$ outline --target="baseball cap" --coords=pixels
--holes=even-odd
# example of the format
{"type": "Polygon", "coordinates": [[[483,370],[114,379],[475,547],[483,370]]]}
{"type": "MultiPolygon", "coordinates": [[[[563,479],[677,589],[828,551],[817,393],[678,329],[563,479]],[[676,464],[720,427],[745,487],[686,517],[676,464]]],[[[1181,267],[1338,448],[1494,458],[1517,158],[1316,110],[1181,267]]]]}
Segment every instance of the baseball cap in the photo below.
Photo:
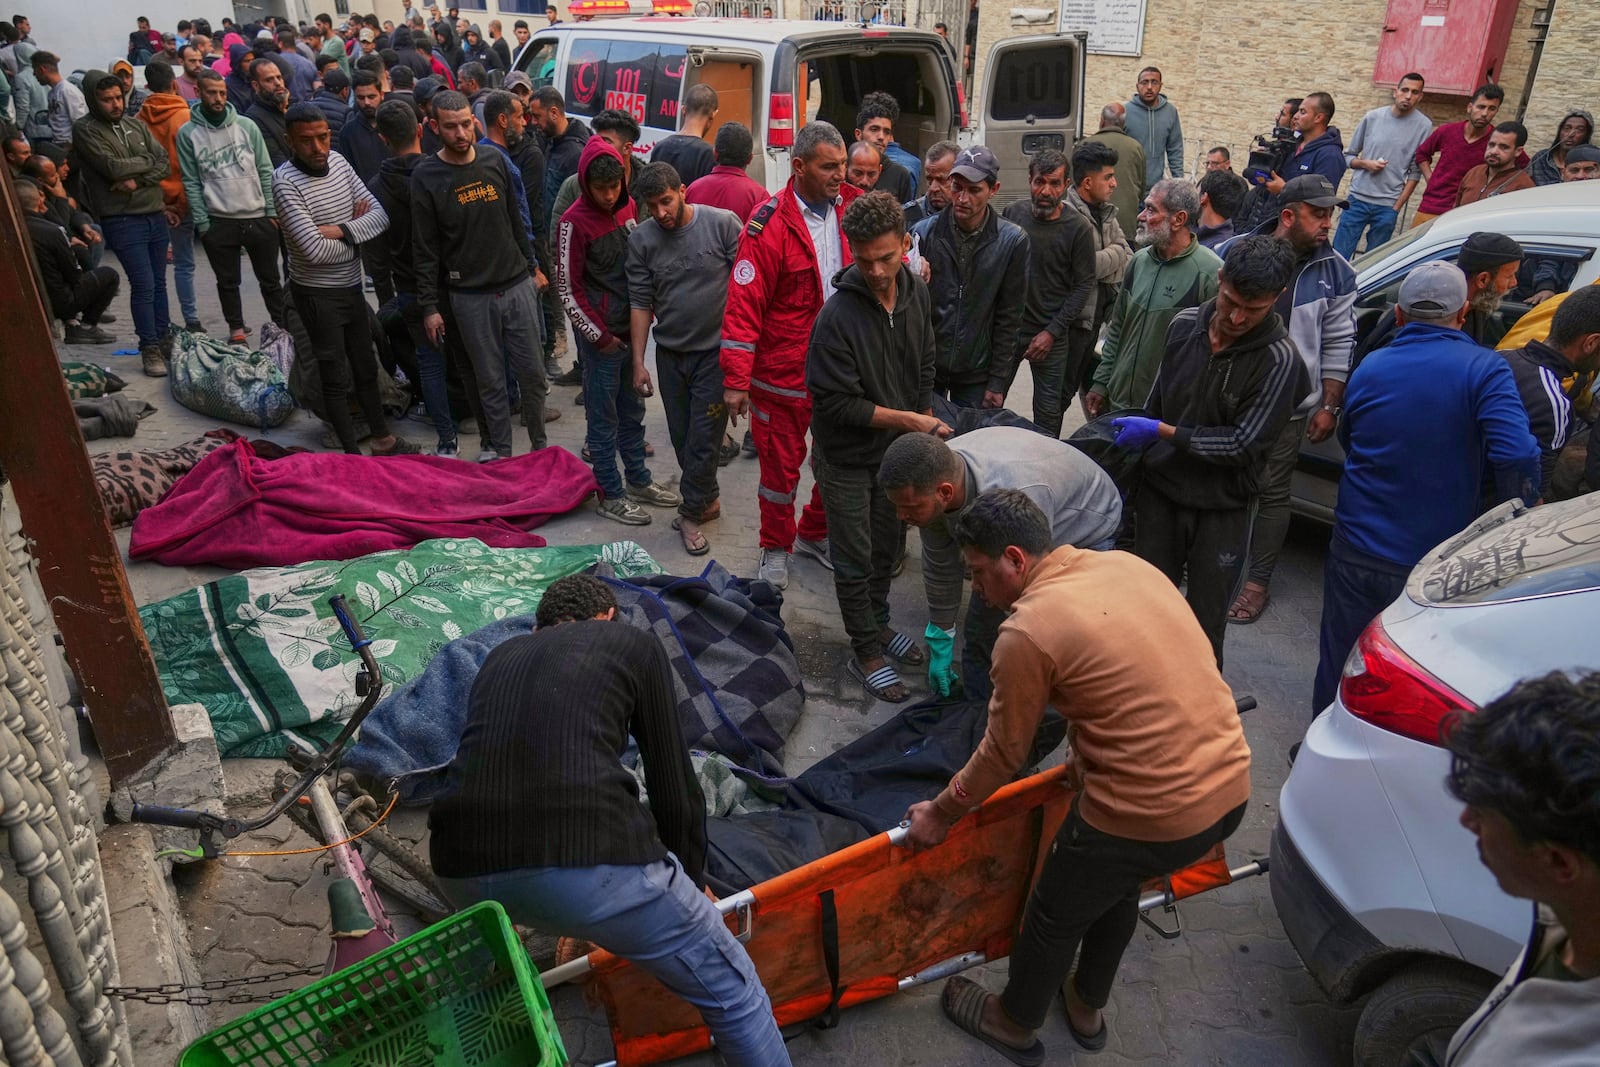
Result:
{"type": "Polygon", "coordinates": [[[432,97],[446,87],[445,83],[438,77],[430,75],[416,81],[413,88],[413,98],[420,104],[424,104],[430,101],[432,97]]]}
{"type": "Polygon", "coordinates": [[[983,181],[994,182],[998,180],[998,165],[995,155],[984,145],[974,145],[961,151],[951,169],[951,173],[961,176],[969,181],[983,181]]]}
{"type": "Polygon", "coordinates": [[[1521,245],[1510,237],[1496,233],[1482,231],[1471,234],[1462,246],[1458,258],[1459,269],[1468,277],[1487,271],[1492,272],[1507,263],[1517,262],[1524,258],[1524,251],[1521,245]]]}
{"type": "Polygon", "coordinates": [[[1467,299],[1467,281],[1460,268],[1441,260],[1434,260],[1420,265],[1412,270],[1403,280],[1398,295],[1398,305],[1409,318],[1420,320],[1438,320],[1451,317],[1463,307],[1467,299]]]}
{"type": "Polygon", "coordinates": [[[359,40],[363,42],[368,42],[375,41],[376,35],[372,29],[367,28],[360,31],[359,40]]]}
{"type": "Polygon", "coordinates": [[[1280,195],[1279,202],[1282,207],[1297,203],[1306,203],[1318,207],[1335,207],[1343,209],[1348,207],[1348,202],[1338,198],[1336,187],[1325,177],[1319,174],[1303,174],[1287,181],[1280,195]]]}
{"type": "Polygon", "coordinates": [[[502,87],[507,90],[514,90],[520,87],[531,91],[534,87],[531,79],[525,72],[518,71],[507,74],[502,87]]]}

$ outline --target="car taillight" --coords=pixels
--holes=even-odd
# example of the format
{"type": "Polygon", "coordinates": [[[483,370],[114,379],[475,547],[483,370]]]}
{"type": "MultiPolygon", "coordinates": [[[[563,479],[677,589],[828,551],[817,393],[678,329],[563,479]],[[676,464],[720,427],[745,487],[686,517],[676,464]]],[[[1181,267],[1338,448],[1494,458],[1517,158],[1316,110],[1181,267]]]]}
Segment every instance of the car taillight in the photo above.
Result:
{"type": "Polygon", "coordinates": [[[1392,641],[1377,619],[1362,634],[1345,665],[1339,695],[1345,708],[1362,720],[1400,735],[1439,746],[1442,723],[1452,712],[1477,710],[1473,704],[1418,665],[1392,641]]]}
{"type": "Polygon", "coordinates": [[[769,99],[769,124],[768,143],[770,147],[788,148],[793,146],[795,134],[793,94],[787,93],[771,93],[769,99]]]}
{"type": "Polygon", "coordinates": [[[955,84],[958,101],[958,108],[960,116],[959,128],[964,128],[968,126],[969,120],[963,85],[958,79],[955,84]]]}

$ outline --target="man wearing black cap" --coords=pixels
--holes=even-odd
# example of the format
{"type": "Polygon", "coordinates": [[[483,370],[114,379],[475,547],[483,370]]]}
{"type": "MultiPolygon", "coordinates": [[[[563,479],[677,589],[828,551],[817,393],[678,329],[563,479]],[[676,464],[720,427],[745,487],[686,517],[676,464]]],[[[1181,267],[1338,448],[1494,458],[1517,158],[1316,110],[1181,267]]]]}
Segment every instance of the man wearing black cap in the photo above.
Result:
{"type": "MultiPolygon", "coordinates": [[[[1517,286],[1518,273],[1524,254],[1522,247],[1513,239],[1502,234],[1480,231],[1470,235],[1459,251],[1457,265],[1466,278],[1468,287],[1467,314],[1460,329],[1479,344],[1495,349],[1508,331],[1499,310],[1504,296],[1517,286]]],[[[1357,365],[1371,353],[1391,343],[1399,327],[1395,308],[1390,308],[1360,344],[1352,364],[1357,365]]]]}
{"type": "Polygon", "coordinates": [[[1468,310],[1468,284],[1460,269],[1437,259],[1414,268],[1401,283],[1397,313],[1400,328],[1392,342],[1363,363],[1352,376],[1339,435],[1347,456],[1338,496],[1332,542],[1324,566],[1324,595],[1312,713],[1316,716],[1333,700],[1345,662],[1362,629],[1401,592],[1412,568],[1433,547],[1462,529],[1483,511],[1485,484],[1493,486],[1493,504],[1520,497],[1531,506],[1539,496],[1540,453],[1508,363],[1460,332],[1468,310]]]}
{"type": "Polygon", "coordinates": [[[1025,231],[989,208],[989,200],[999,190],[998,161],[986,146],[976,145],[961,151],[951,169],[952,192],[950,205],[912,228],[929,267],[936,349],[935,391],[959,406],[1000,408],[1011,377],[1027,292],[1030,249],[1025,231]]]}
{"type": "Polygon", "coordinates": [[[1600,147],[1585,144],[1572,147],[1568,151],[1562,171],[1562,181],[1567,182],[1600,179],[1600,147]]]}
{"type": "Polygon", "coordinates": [[[1269,452],[1262,478],[1257,514],[1251,534],[1251,557],[1247,579],[1229,613],[1229,622],[1247,624],[1256,621],[1268,605],[1270,581],[1289,526],[1291,481],[1302,439],[1318,443],[1333,433],[1341,408],[1355,340],[1354,306],[1357,295],[1355,270],[1329,243],[1333,210],[1349,206],[1337,196],[1335,185],[1322,174],[1303,174],[1288,181],[1283,188],[1277,218],[1253,231],[1286,242],[1293,251],[1296,265],[1276,307],[1310,377],[1311,391],[1300,403],[1269,452]]]}

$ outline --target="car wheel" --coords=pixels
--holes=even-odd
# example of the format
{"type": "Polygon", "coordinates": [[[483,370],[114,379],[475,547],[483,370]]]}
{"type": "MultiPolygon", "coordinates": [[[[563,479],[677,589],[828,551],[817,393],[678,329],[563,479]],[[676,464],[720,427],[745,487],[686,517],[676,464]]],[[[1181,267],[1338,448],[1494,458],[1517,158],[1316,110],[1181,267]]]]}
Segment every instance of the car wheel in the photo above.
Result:
{"type": "Polygon", "coordinates": [[[1398,1067],[1415,1064],[1442,1064],[1452,1035],[1486,998],[1496,979],[1468,965],[1441,960],[1416,964],[1398,972],[1374,990],[1363,1009],[1356,1028],[1354,1064],[1358,1067],[1398,1067]]]}

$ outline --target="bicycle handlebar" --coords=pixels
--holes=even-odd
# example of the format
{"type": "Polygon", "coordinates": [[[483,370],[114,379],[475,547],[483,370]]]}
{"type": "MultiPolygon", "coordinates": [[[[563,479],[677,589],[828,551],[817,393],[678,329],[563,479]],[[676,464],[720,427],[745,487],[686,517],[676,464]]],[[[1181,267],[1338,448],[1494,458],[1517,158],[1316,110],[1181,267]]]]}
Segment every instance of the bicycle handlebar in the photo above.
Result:
{"type": "Polygon", "coordinates": [[[132,804],[131,820],[135,822],[175,827],[201,829],[209,821],[215,820],[221,822],[220,818],[205,812],[136,803],[132,804]]]}
{"type": "Polygon", "coordinates": [[[370,640],[366,638],[358,622],[349,614],[346,600],[343,594],[337,594],[330,598],[329,604],[341,626],[354,651],[359,654],[371,644],[370,640]]]}

